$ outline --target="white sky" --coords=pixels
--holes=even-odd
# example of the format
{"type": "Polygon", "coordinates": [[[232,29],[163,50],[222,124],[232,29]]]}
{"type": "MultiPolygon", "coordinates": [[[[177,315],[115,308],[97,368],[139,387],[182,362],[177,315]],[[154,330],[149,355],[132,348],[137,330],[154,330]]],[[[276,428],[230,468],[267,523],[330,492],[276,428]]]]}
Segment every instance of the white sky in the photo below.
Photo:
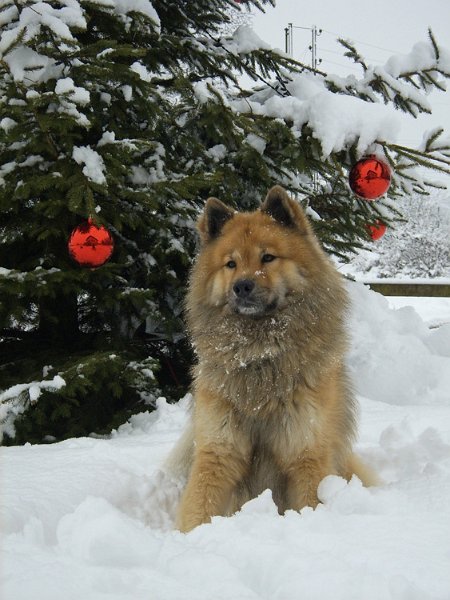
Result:
{"type": "MultiPolygon", "coordinates": [[[[277,8],[267,7],[266,14],[258,13],[254,15],[253,28],[260,37],[274,47],[285,49],[285,28],[289,24],[308,28],[314,25],[324,30],[317,40],[317,56],[322,59],[320,69],[341,75],[362,73],[360,68],[343,55],[344,50],[335,40],[339,36],[352,41],[369,64],[384,64],[391,55],[409,52],[414,43],[428,40],[427,29],[431,27],[439,45],[450,49],[450,0],[380,0],[371,3],[353,0],[343,0],[339,2],[328,0],[277,0],[277,8]]],[[[402,129],[397,142],[414,147],[421,141],[423,132],[441,124],[450,136],[450,80],[447,81],[448,92],[434,92],[429,98],[433,108],[433,115],[424,115],[416,119],[405,116],[402,120],[402,129]]],[[[308,47],[311,43],[311,31],[294,29],[294,57],[310,65],[311,55],[308,47]]]]}

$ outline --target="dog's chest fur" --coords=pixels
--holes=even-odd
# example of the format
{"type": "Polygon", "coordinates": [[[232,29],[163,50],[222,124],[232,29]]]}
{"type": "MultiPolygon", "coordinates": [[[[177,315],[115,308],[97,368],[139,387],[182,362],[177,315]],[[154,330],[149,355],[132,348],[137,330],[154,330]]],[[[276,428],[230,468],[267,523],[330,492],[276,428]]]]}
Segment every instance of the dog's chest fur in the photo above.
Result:
{"type": "Polygon", "coordinates": [[[191,330],[192,341],[198,356],[198,363],[194,370],[195,379],[230,402],[237,410],[250,417],[281,409],[281,413],[295,409],[295,397],[299,388],[311,388],[341,359],[346,343],[341,315],[337,318],[334,302],[342,303],[338,293],[334,300],[330,294],[326,300],[316,288],[313,298],[303,295],[291,303],[288,310],[264,319],[254,321],[237,315],[223,315],[203,313],[203,322],[191,330]]]}

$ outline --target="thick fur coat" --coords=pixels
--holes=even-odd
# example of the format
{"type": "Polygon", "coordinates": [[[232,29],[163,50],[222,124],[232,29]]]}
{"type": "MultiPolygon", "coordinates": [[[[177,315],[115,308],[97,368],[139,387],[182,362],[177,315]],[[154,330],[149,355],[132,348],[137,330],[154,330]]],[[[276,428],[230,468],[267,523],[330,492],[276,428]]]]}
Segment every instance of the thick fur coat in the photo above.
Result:
{"type": "Polygon", "coordinates": [[[198,360],[194,370],[193,392],[195,400],[191,424],[171,459],[172,466],[177,461],[187,472],[187,483],[178,509],[177,527],[186,532],[216,515],[230,515],[266,488],[270,488],[280,511],[317,505],[317,487],[323,477],[332,473],[348,478],[355,472],[366,483],[371,483],[370,475],[351,453],[356,429],[356,408],[344,364],[347,341],[346,325],[347,295],[341,278],[321,248],[300,206],[278,185],[269,191],[260,209],[251,213],[235,213],[215,198],[209,199],[198,224],[202,245],[191,274],[186,304],[187,326],[198,360]]]}

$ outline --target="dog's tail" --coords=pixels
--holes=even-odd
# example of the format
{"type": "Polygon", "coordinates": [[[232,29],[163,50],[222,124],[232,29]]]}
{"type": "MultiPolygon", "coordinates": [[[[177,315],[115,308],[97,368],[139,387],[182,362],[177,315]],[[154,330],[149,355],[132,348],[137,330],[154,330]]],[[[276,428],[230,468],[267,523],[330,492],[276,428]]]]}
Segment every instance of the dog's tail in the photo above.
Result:
{"type": "Polygon", "coordinates": [[[351,454],[348,463],[347,467],[348,471],[346,479],[350,480],[353,474],[354,474],[359,478],[365,487],[370,487],[379,485],[382,483],[381,480],[373,470],[368,466],[355,454],[351,454]]]}

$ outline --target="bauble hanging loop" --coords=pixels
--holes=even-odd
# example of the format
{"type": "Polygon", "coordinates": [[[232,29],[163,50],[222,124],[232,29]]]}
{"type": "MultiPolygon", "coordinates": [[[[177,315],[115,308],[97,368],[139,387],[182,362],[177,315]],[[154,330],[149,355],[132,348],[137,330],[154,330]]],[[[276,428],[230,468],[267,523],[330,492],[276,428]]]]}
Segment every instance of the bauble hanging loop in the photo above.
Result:
{"type": "Polygon", "coordinates": [[[70,255],[75,262],[84,267],[96,268],[101,266],[107,262],[111,256],[114,248],[114,241],[112,236],[108,230],[103,226],[98,227],[94,224],[93,220],[90,216],[87,221],[74,228],[70,236],[68,243],[68,247],[70,255]]]}
{"type": "Polygon", "coordinates": [[[386,163],[374,156],[368,156],[358,161],[352,168],[349,175],[349,184],[353,192],[361,198],[368,200],[374,200],[386,193],[389,188],[391,181],[391,171],[389,167],[386,163]]]}

